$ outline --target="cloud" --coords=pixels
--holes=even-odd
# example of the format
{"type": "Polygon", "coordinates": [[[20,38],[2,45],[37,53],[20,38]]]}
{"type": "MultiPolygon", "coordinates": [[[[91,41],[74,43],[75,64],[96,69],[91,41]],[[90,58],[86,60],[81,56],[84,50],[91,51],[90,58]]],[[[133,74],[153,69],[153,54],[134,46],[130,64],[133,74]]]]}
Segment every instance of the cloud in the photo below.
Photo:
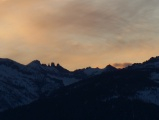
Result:
{"type": "Polygon", "coordinates": [[[132,65],[132,63],[114,63],[113,66],[117,68],[124,68],[132,65]]]}
{"type": "Polygon", "coordinates": [[[52,62],[58,62],[71,69],[88,66],[97,67],[103,67],[107,64],[112,64],[117,62],[122,63],[125,61],[134,62],[139,62],[157,54],[159,49],[157,45],[159,44],[159,38],[158,34],[159,30],[158,15],[159,9],[158,5],[159,1],[155,0],[132,0],[134,1],[126,0],[44,0],[7,0],[0,3],[0,43],[0,57],[8,57],[26,64],[27,63],[34,59],[39,59],[43,62],[47,63],[52,62]]]}
{"type": "MultiPolygon", "coordinates": [[[[101,8],[96,7],[96,5],[93,5],[93,3],[89,1],[80,1],[76,0],[68,3],[57,11],[57,12],[54,13],[50,12],[43,15],[45,16],[39,16],[43,18],[39,18],[36,22],[40,24],[37,25],[45,29],[46,28],[50,28],[50,29],[54,28],[59,29],[64,29],[65,31],[65,27],[69,32],[78,32],[83,34],[86,32],[87,35],[90,32],[94,31],[94,33],[97,32],[99,33],[106,25],[110,32],[110,28],[108,27],[112,27],[113,23],[115,23],[116,20],[119,19],[117,13],[116,15],[115,11],[108,9],[108,10],[103,7],[101,8]]],[[[117,23],[116,25],[113,26],[117,26],[117,23]]]]}
{"type": "Polygon", "coordinates": [[[48,12],[45,12],[37,17],[39,19],[35,19],[35,24],[41,28],[44,29],[52,29],[56,28],[56,30],[63,30],[70,33],[79,32],[79,34],[84,34],[89,35],[89,32],[91,35],[96,34],[94,35],[103,34],[115,34],[123,32],[126,28],[131,30],[136,29],[131,27],[133,27],[137,24],[141,24],[140,28],[141,27],[145,27],[144,25],[148,22],[150,17],[153,13],[157,6],[154,6],[158,3],[154,0],[150,1],[146,0],[135,1],[119,0],[120,1],[115,0],[110,5],[110,0],[104,1],[105,0],[101,0],[98,3],[94,1],[86,0],[80,0],[82,1],[77,0],[73,0],[69,2],[68,2],[57,10],[55,12],[53,9],[48,12]]]}

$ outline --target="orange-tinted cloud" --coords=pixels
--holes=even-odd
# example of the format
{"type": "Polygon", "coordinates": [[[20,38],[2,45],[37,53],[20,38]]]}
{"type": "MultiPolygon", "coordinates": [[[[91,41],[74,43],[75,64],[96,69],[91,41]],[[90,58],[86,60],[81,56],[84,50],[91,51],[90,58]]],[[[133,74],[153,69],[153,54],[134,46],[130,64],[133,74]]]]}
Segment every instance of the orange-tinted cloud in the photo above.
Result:
{"type": "Polygon", "coordinates": [[[54,62],[58,62],[70,69],[80,68],[88,66],[97,67],[105,67],[107,64],[120,63],[127,61],[131,63],[136,62],[141,62],[149,57],[157,55],[159,50],[158,45],[159,20],[158,16],[159,8],[159,1],[155,0],[105,0],[41,0],[7,0],[0,3],[0,57],[8,57],[10,58],[26,64],[34,59],[38,59],[45,63],[54,62]]]}
{"type": "Polygon", "coordinates": [[[132,63],[114,63],[113,66],[117,68],[124,68],[132,65],[132,63]]]}

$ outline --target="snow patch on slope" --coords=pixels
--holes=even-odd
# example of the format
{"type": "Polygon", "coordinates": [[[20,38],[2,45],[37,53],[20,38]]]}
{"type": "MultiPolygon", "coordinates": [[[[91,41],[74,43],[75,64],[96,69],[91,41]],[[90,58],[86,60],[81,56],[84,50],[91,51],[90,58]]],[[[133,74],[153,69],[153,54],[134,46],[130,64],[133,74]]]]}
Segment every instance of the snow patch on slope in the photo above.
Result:
{"type": "Polygon", "coordinates": [[[159,88],[152,88],[148,89],[147,87],[147,89],[140,91],[139,90],[135,96],[135,98],[139,99],[145,101],[143,102],[151,103],[155,104],[159,106],[159,88]]]}
{"type": "Polygon", "coordinates": [[[52,76],[52,78],[57,79],[63,81],[64,86],[67,86],[77,82],[81,80],[80,79],[74,78],[63,77],[57,76],[52,76]]]}
{"type": "Polygon", "coordinates": [[[102,69],[97,68],[93,68],[89,67],[85,69],[84,72],[85,74],[89,76],[93,75],[97,75],[102,73],[102,69]]]}

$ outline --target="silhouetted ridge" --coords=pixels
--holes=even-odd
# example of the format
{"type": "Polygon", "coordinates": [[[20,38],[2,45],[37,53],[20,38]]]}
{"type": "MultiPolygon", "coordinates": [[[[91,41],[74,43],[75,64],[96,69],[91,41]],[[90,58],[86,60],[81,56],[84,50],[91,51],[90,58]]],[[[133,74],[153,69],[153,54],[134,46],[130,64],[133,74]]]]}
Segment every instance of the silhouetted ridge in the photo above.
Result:
{"type": "Polygon", "coordinates": [[[34,64],[38,65],[41,65],[40,61],[38,60],[33,60],[32,62],[27,65],[34,65],[32,64],[36,65],[34,64]]]}
{"type": "MultiPolygon", "coordinates": [[[[59,64],[57,64],[56,69],[61,72],[65,73],[69,73],[70,71],[66,69],[59,64]]],[[[54,67],[54,64],[53,65],[54,67]]],[[[51,66],[52,66],[52,65],[51,64],[51,66]]]]}
{"type": "Polygon", "coordinates": [[[51,67],[55,67],[55,63],[52,62],[51,65],[51,67]]]}
{"type": "MultiPolygon", "coordinates": [[[[82,78],[77,82],[67,83],[68,86],[63,87],[55,91],[47,97],[40,99],[29,105],[20,107],[15,109],[0,113],[0,120],[9,120],[13,119],[18,120],[159,120],[159,69],[158,65],[159,61],[158,56],[143,63],[133,65],[129,67],[122,69],[117,69],[110,65],[106,66],[105,69],[93,68],[89,67],[71,72],[68,74],[74,74],[75,76],[64,77],[63,81],[70,82],[71,79],[75,77],[82,78]],[[70,79],[67,81],[68,78],[72,78],[70,79]]],[[[57,78],[61,79],[62,75],[58,74],[54,82],[50,81],[55,77],[52,76],[52,72],[48,75],[48,71],[46,74],[37,74],[38,80],[42,78],[40,86],[44,89],[44,88],[49,92],[52,85],[60,87],[58,83],[54,84],[57,78]],[[48,76],[48,78],[43,80],[43,76],[48,76]],[[45,86],[47,80],[48,84],[45,86]],[[52,83],[52,84],[49,88],[48,86],[52,83]]],[[[57,63],[56,69],[63,71],[64,68],[57,63]]],[[[6,96],[0,96],[0,106],[5,105],[1,102],[1,98],[6,96]]],[[[28,80],[26,83],[31,83],[34,79],[30,81],[30,76],[28,80]]],[[[5,95],[11,94],[9,89],[8,93],[2,93],[5,95]]],[[[27,95],[21,100],[25,100],[29,97],[27,95]]],[[[22,96],[29,92],[30,88],[24,94],[23,92],[22,96]]],[[[51,67],[44,67],[48,69],[54,69],[51,67]]],[[[33,89],[36,84],[32,84],[32,90],[33,89]]],[[[2,88],[4,83],[0,81],[2,88]]],[[[12,87],[11,90],[13,90],[17,88],[12,87]]],[[[23,91],[18,89],[18,93],[23,91]]],[[[46,91],[42,92],[45,96],[46,91]]],[[[35,91],[30,93],[36,93],[36,88],[35,91]]],[[[6,100],[10,101],[11,97],[6,100]]],[[[19,94],[18,101],[21,96],[19,94]]],[[[2,89],[2,92],[7,91],[2,89]]],[[[15,101],[13,98],[14,101],[12,103],[13,105],[15,101]]],[[[15,81],[12,86],[15,85],[15,81]]],[[[5,78],[9,75],[7,74],[5,78]]],[[[8,82],[12,82],[13,80],[8,82]]],[[[21,82],[21,86],[23,85],[21,82]]],[[[31,84],[27,85],[31,86],[31,84]]]]}
{"type": "Polygon", "coordinates": [[[1,64],[9,66],[15,64],[20,64],[18,63],[17,62],[7,58],[0,58],[0,65],[3,65],[1,64]]]}
{"type": "Polygon", "coordinates": [[[155,56],[157,57],[152,57],[148,60],[142,63],[145,63],[143,64],[152,63],[159,62],[159,56],[155,56]]]}
{"type": "Polygon", "coordinates": [[[118,69],[113,66],[109,64],[109,65],[106,66],[104,70],[105,71],[113,71],[118,69]]]}

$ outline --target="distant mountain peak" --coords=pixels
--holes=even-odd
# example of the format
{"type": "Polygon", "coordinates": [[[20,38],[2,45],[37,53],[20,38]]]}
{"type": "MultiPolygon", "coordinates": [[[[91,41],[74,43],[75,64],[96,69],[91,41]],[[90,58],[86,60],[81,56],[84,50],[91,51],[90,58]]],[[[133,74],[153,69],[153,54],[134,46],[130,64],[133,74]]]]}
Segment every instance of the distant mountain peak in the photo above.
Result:
{"type": "Polygon", "coordinates": [[[159,56],[155,56],[157,57],[152,57],[148,60],[143,63],[152,63],[159,62],[159,56]]]}
{"type": "Polygon", "coordinates": [[[58,62],[56,66],[57,67],[62,67],[58,62]]]}
{"type": "Polygon", "coordinates": [[[12,60],[7,58],[0,58],[0,62],[16,62],[12,60]]]}
{"type": "Polygon", "coordinates": [[[41,64],[39,60],[34,60],[27,65],[27,66],[35,69],[39,69],[40,67],[40,70],[42,66],[46,66],[43,64],[41,64]]]}
{"type": "Polygon", "coordinates": [[[40,61],[38,60],[34,60],[29,64],[37,64],[41,65],[40,61]]]}
{"type": "Polygon", "coordinates": [[[110,65],[105,66],[108,68],[116,68],[114,67],[113,66],[109,64],[110,65]]]}
{"type": "Polygon", "coordinates": [[[6,58],[0,58],[0,65],[12,66],[17,65],[15,66],[20,65],[21,65],[21,64],[13,60],[6,58]]]}
{"type": "Polygon", "coordinates": [[[113,66],[109,64],[110,65],[107,65],[104,69],[104,71],[111,71],[116,70],[118,69],[113,66]]]}
{"type": "Polygon", "coordinates": [[[51,67],[55,67],[55,63],[52,62],[51,65],[51,67]]]}
{"type": "Polygon", "coordinates": [[[159,56],[155,56],[157,57],[152,57],[148,60],[144,61],[146,62],[140,63],[135,63],[130,66],[129,66],[125,69],[146,69],[144,70],[152,69],[156,68],[155,69],[157,68],[158,70],[159,66],[159,56]]]}
{"type": "Polygon", "coordinates": [[[70,71],[68,70],[63,67],[62,67],[59,63],[55,66],[57,70],[61,72],[68,73],[70,71]]]}

